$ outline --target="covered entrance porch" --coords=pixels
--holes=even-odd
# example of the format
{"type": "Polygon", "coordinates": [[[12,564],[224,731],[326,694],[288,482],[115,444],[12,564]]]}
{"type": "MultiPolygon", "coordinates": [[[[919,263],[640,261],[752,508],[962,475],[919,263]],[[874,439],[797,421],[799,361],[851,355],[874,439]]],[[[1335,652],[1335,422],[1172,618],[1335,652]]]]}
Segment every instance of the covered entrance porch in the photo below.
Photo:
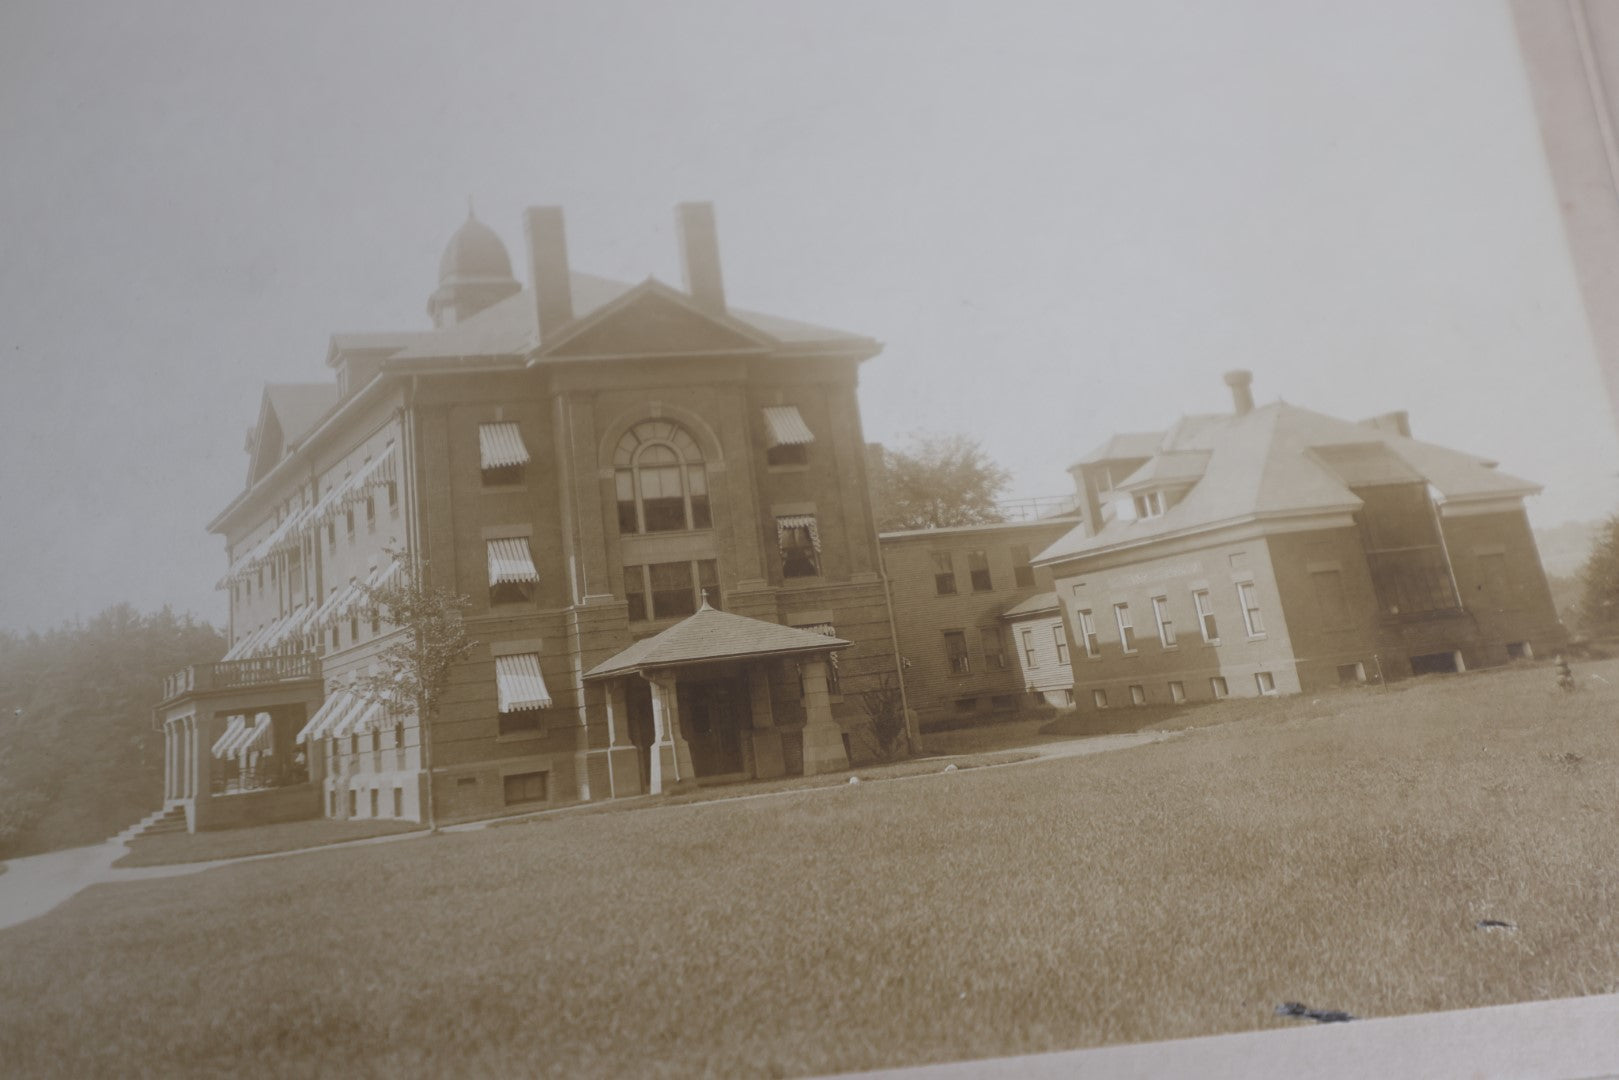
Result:
{"type": "Polygon", "coordinates": [[[851,643],[838,638],[714,610],[705,603],[697,613],[658,634],[638,642],[588,672],[585,679],[604,683],[610,740],[610,762],[615,776],[633,771],[636,783],[614,787],[660,793],[700,784],[839,771],[849,766],[842,730],[832,715],[827,683],[828,658],[851,643]]]}

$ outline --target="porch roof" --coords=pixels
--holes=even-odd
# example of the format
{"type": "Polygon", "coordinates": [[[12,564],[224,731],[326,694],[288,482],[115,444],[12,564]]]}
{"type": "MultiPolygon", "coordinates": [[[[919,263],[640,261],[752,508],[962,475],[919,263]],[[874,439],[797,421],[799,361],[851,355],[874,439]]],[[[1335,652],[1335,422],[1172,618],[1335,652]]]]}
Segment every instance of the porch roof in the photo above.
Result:
{"type": "Polygon", "coordinates": [[[585,679],[601,679],[630,673],[715,661],[824,652],[851,647],[852,642],[807,629],[796,628],[716,610],[705,602],[697,612],[664,631],[637,642],[586,673],[585,679]]]}

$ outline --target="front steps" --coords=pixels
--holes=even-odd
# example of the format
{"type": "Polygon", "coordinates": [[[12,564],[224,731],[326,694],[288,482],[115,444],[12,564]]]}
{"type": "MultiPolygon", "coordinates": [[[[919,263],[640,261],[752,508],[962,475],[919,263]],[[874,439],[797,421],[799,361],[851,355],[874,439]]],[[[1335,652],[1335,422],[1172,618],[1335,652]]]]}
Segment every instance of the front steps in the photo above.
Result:
{"type": "Polygon", "coordinates": [[[174,806],[162,810],[156,811],[121,832],[108,842],[127,845],[138,837],[173,832],[181,832],[186,830],[186,814],[183,806],[174,806]]]}

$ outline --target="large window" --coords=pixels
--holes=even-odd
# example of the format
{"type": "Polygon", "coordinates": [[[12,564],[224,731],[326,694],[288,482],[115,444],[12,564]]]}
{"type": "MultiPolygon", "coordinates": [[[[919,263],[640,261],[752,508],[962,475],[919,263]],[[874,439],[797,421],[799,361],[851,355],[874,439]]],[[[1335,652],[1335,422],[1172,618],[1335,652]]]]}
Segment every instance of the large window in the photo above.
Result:
{"type": "Polygon", "coordinates": [[[815,577],[821,573],[819,561],[821,546],[816,518],[812,514],[776,518],[782,576],[786,578],[815,577]]]}
{"type": "Polygon", "coordinates": [[[1032,630],[1025,628],[1020,631],[1026,667],[1032,669],[1038,666],[1036,649],[1033,640],[1032,630]]]}
{"type": "Polygon", "coordinates": [[[1195,590],[1193,596],[1203,640],[1207,643],[1216,645],[1220,644],[1216,619],[1213,612],[1211,597],[1208,590],[1195,590]]]}
{"type": "Polygon", "coordinates": [[[986,552],[980,550],[968,552],[968,561],[971,583],[973,591],[993,591],[993,585],[986,552]]]}
{"type": "Polygon", "coordinates": [[[635,426],[620,439],[614,454],[615,481],[620,533],[651,533],[710,528],[712,523],[702,454],[694,439],[681,426],[666,420],[651,420],[635,426]]]}
{"type": "Polygon", "coordinates": [[[1088,658],[1099,656],[1099,640],[1092,612],[1086,608],[1076,612],[1080,641],[1088,658]]]}
{"type": "Polygon", "coordinates": [[[1004,636],[1000,626],[984,627],[980,629],[981,644],[987,670],[1005,670],[1008,662],[1004,645],[1004,636]]]}
{"type": "Polygon", "coordinates": [[[1177,645],[1177,636],[1173,621],[1168,608],[1167,596],[1152,597],[1152,604],[1161,646],[1166,649],[1173,648],[1177,645]]]}
{"type": "Polygon", "coordinates": [[[1255,585],[1251,582],[1237,583],[1237,590],[1244,617],[1247,634],[1251,637],[1263,636],[1265,632],[1264,620],[1260,609],[1255,585]]]}
{"type": "Polygon", "coordinates": [[[950,671],[954,674],[969,674],[970,665],[966,635],[964,631],[944,631],[945,650],[950,671]]]}
{"type": "Polygon", "coordinates": [[[940,595],[952,595],[957,592],[957,588],[951,553],[947,551],[936,551],[931,553],[934,570],[936,593],[940,595]]]}
{"type": "Polygon", "coordinates": [[[1011,557],[1013,566],[1014,582],[1018,588],[1030,588],[1035,586],[1035,577],[1033,568],[1030,564],[1030,550],[1028,545],[1012,545],[1011,550],[1011,557]]]}
{"type": "Polygon", "coordinates": [[[1133,628],[1129,608],[1127,603],[1114,604],[1115,620],[1121,643],[1122,651],[1127,654],[1136,652],[1133,628]]]}
{"type": "Polygon", "coordinates": [[[630,621],[641,621],[689,616],[696,612],[705,597],[711,608],[722,609],[716,560],[700,560],[695,562],[677,562],[625,567],[625,585],[630,621]]]}
{"type": "Polygon", "coordinates": [[[1058,664],[1069,664],[1068,643],[1065,630],[1060,624],[1052,628],[1058,664]]]}

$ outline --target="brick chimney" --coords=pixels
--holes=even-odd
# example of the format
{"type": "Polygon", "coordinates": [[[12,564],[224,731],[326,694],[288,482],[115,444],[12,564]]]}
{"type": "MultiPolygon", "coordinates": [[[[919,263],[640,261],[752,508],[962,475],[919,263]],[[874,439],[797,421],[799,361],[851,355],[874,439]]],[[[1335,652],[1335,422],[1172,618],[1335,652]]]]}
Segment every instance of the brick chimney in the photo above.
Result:
{"type": "Polygon", "coordinates": [[[566,245],[562,207],[528,207],[524,217],[539,335],[542,342],[555,336],[558,329],[573,319],[570,273],[566,245]]]}
{"type": "Polygon", "coordinates": [[[677,207],[677,221],[685,289],[699,308],[712,314],[722,315],[727,311],[720,262],[713,204],[708,202],[680,203],[677,207]]]}
{"type": "Polygon", "coordinates": [[[1242,416],[1249,413],[1255,408],[1251,390],[1252,375],[1249,371],[1240,369],[1227,372],[1224,376],[1224,382],[1231,389],[1235,415],[1242,416]]]}

